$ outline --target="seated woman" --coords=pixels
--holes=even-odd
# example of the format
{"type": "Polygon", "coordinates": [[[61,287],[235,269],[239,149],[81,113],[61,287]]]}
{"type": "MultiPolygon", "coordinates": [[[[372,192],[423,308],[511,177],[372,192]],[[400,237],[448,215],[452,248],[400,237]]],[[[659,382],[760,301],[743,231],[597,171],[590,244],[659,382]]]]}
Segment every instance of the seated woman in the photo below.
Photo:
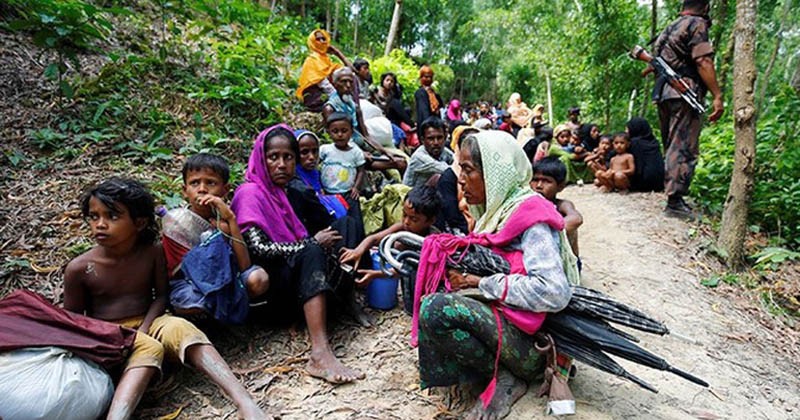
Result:
{"type": "Polygon", "coordinates": [[[333,72],[342,65],[333,62],[328,54],[330,53],[338,57],[348,68],[351,64],[341,52],[330,44],[331,37],[325,30],[317,29],[308,36],[307,43],[309,50],[309,55],[304,62],[298,82],[298,88],[296,92],[297,98],[301,100],[307,109],[312,112],[320,112],[326,100],[335,90],[330,78],[333,72]]]}
{"type": "Polygon", "coordinates": [[[328,227],[310,237],[290,205],[285,189],[294,176],[298,153],[297,142],[288,126],[281,124],[263,131],[257,136],[249,161],[244,183],[236,189],[231,207],[235,214],[249,252],[253,261],[267,269],[270,276],[270,288],[266,295],[267,304],[262,307],[272,319],[285,320],[301,307],[308,327],[311,344],[311,353],[305,370],[311,375],[334,383],[350,382],[363,378],[363,374],[342,364],[335,356],[328,341],[326,325],[328,296],[335,290],[327,273],[325,249],[329,249],[343,237],[336,231],[328,227]]]}
{"type": "Polygon", "coordinates": [[[635,191],[647,192],[654,191],[663,191],[664,187],[664,160],[661,152],[661,148],[660,144],[653,134],[650,126],[646,119],[639,117],[635,117],[626,123],[626,132],[629,134],[631,141],[629,152],[633,155],[635,164],[635,171],[630,180],[631,181],[630,190],[635,191]]]}
{"type": "MultiPolygon", "coordinates": [[[[568,246],[561,240],[564,221],[553,205],[540,195],[533,192],[529,185],[532,175],[531,164],[513,137],[497,130],[468,135],[462,142],[459,153],[461,172],[459,179],[472,214],[478,218],[474,234],[460,240],[489,246],[511,264],[511,275],[497,274],[483,277],[451,270],[446,273],[452,290],[470,289],[481,296],[479,300],[457,293],[433,293],[422,298],[418,313],[419,372],[422,388],[477,382],[484,384],[494,376],[496,388],[488,387],[466,418],[503,418],[508,414],[513,403],[525,393],[526,383],[541,373],[543,359],[534,348],[533,333],[537,331],[544,319],[544,313],[561,311],[568,303],[572,293],[567,279],[575,277],[577,270],[572,259],[566,265],[562,256],[568,246]]],[[[425,249],[437,242],[437,235],[426,240],[422,253],[417,279],[433,278],[431,268],[436,266],[441,272],[443,260],[425,249]]],[[[412,327],[412,344],[416,330],[416,322],[412,327]]],[[[443,238],[442,243],[449,243],[451,238],[443,238]]],[[[420,285],[417,290],[423,290],[426,285],[420,285]]],[[[452,250],[440,248],[444,253],[452,250]]]]}

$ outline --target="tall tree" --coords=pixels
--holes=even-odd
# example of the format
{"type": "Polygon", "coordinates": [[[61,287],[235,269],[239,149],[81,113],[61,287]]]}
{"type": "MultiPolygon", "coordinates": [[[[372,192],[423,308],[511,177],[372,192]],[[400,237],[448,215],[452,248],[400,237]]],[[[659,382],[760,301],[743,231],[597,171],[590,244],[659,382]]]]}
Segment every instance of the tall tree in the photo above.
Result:
{"type": "Polygon", "coordinates": [[[395,4],[390,27],[389,32],[386,43],[386,47],[383,55],[388,55],[391,51],[393,45],[397,34],[400,21],[402,2],[402,0],[395,0],[395,4]]]}
{"type": "Polygon", "coordinates": [[[747,230],[747,217],[754,184],[756,124],[756,109],[754,105],[754,86],[757,73],[755,60],[756,46],[757,0],[737,0],[736,11],[733,83],[735,146],[734,168],[722,218],[718,245],[726,251],[726,257],[729,267],[740,270],[744,265],[744,241],[747,230]]]}

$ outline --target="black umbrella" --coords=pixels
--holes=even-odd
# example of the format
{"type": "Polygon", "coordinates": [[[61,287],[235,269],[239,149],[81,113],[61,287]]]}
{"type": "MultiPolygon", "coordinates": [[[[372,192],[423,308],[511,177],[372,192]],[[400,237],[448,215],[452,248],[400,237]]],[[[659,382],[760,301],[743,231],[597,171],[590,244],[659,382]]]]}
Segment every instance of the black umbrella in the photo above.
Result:
{"type": "Polygon", "coordinates": [[[606,328],[607,324],[601,320],[584,317],[562,312],[548,315],[545,325],[549,331],[554,331],[580,344],[607,352],[645,366],[673,373],[701,386],[708,387],[708,383],[690,374],[672,366],[665,360],[610,331],[606,328]]]}
{"type": "Polygon", "coordinates": [[[569,310],[592,316],[611,322],[626,326],[643,331],[660,335],[664,335],[670,332],[663,323],[653,319],[646,314],[634,308],[619,302],[608,296],[598,291],[579,286],[572,286],[573,295],[568,306],[569,310]]]}
{"type": "Polygon", "coordinates": [[[557,331],[549,330],[548,333],[553,337],[558,351],[567,355],[581,362],[598,369],[625,379],[627,379],[652,392],[657,393],[657,389],[651,385],[626,371],[623,367],[600,350],[589,346],[582,345],[566,336],[558,333],[557,331]]]}

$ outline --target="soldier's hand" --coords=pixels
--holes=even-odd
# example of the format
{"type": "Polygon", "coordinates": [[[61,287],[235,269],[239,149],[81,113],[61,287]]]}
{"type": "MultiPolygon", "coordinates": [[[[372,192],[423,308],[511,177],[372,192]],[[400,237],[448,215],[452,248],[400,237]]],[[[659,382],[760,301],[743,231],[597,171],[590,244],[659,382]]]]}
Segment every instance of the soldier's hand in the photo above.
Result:
{"type": "Polygon", "coordinates": [[[712,111],[708,118],[709,122],[713,123],[717,121],[723,115],[724,111],[724,107],[723,102],[721,96],[714,98],[712,102],[712,111]]]}

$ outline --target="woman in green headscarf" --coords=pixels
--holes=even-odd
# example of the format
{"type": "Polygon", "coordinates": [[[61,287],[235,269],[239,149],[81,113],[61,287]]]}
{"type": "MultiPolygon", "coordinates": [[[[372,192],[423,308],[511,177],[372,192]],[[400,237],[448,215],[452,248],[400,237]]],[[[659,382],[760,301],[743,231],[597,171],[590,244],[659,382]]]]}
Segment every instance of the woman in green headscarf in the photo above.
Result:
{"type": "Polygon", "coordinates": [[[419,344],[419,370],[422,387],[445,386],[469,382],[490,383],[467,418],[501,418],[508,414],[513,403],[524,394],[528,382],[541,372],[542,360],[534,348],[532,336],[544,320],[546,312],[558,312],[566,306],[571,296],[569,284],[577,275],[574,260],[563,253],[569,248],[562,239],[563,219],[550,202],[529,187],[532,174],[531,165],[522,149],[509,134],[497,130],[468,135],[463,141],[459,153],[460,174],[459,180],[472,213],[477,219],[474,233],[465,238],[437,235],[427,238],[423,248],[417,279],[418,296],[436,289],[437,267],[441,275],[446,255],[452,252],[445,243],[471,243],[489,247],[509,263],[510,274],[500,273],[483,277],[450,269],[446,273],[449,290],[466,290],[475,298],[455,293],[432,293],[422,297],[412,325],[412,344],[419,344]]]}

